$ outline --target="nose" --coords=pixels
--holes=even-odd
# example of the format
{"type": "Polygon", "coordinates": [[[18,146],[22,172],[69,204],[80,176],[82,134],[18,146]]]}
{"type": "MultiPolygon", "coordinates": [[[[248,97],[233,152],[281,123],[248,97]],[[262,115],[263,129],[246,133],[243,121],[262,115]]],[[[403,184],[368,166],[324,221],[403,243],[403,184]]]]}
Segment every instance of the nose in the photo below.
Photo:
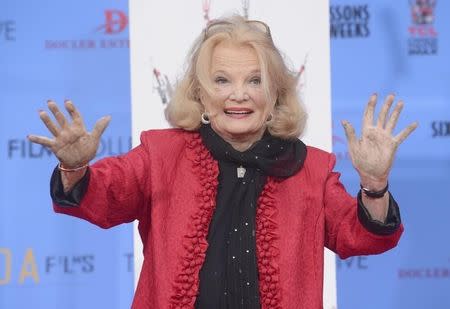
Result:
{"type": "Polygon", "coordinates": [[[249,96],[247,92],[246,91],[245,87],[241,86],[237,86],[233,89],[235,90],[230,94],[229,99],[236,102],[243,102],[249,100],[249,96]]]}

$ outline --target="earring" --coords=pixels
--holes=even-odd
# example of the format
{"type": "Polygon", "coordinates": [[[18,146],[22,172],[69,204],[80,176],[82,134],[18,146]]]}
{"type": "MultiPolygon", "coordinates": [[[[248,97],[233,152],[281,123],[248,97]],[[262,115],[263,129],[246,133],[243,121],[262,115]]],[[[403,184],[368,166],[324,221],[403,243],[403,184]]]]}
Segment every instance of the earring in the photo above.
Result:
{"type": "Polygon", "coordinates": [[[201,114],[201,122],[206,125],[210,123],[210,120],[207,114],[207,112],[206,114],[205,112],[201,114]]]}

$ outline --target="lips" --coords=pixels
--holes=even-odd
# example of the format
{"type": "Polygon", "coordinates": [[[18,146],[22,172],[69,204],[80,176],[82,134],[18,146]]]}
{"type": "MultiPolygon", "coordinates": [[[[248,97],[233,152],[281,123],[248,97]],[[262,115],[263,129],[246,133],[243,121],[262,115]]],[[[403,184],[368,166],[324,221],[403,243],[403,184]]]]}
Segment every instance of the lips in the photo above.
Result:
{"type": "Polygon", "coordinates": [[[224,109],[224,113],[228,115],[238,115],[236,116],[243,115],[248,115],[254,112],[253,111],[253,110],[246,108],[236,108],[230,107],[232,108],[226,108],[224,109]]]}

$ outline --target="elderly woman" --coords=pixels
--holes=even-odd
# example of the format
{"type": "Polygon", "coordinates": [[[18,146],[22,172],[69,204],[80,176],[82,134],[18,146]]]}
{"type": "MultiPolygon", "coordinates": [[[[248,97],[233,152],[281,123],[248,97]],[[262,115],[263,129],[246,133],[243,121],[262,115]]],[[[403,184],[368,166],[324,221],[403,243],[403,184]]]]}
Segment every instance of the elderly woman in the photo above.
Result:
{"type": "Polygon", "coordinates": [[[361,139],[357,139],[351,124],[344,122],[353,164],[360,176],[361,190],[355,199],[347,193],[334,170],[335,155],[303,144],[298,138],[304,127],[306,116],[297,98],[295,75],[289,71],[272,40],[269,27],[261,22],[235,17],[210,23],[195,44],[189,59],[189,68],[177,88],[165,115],[175,129],[143,131],[140,145],[123,156],[105,158],[89,166],[96,153],[100,138],[110,119],[106,117],[99,120],[91,133],[87,132],[79,113],[69,100],[64,104],[73,121],[69,123],[53,101],[47,103],[58,124],[54,123],[46,112],[40,111],[40,116],[54,138],[29,136],[30,141],[49,147],[60,161],[52,176],[51,191],[55,211],[85,219],[103,228],[137,220],[144,247],[144,261],[132,308],[322,308],[323,256],[324,245],[344,258],[354,255],[378,254],[396,246],[403,229],[397,204],[388,190],[388,176],[397,147],[417,126],[412,124],[396,136],[392,135],[403,104],[398,103],[388,118],[388,112],[394,100],[393,96],[387,97],[375,124],[374,117],[376,94],[371,97],[365,112],[361,139]]]}

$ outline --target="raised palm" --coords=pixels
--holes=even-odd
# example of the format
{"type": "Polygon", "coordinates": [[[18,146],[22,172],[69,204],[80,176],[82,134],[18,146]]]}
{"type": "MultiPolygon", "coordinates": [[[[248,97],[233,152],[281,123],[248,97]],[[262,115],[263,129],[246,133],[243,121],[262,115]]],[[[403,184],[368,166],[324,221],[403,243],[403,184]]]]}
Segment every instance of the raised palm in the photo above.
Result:
{"type": "Polygon", "coordinates": [[[71,101],[65,101],[65,107],[72,119],[70,123],[59,109],[55,102],[48,100],[48,107],[54,116],[58,125],[53,122],[45,111],[40,111],[39,114],[41,119],[52,134],[53,138],[44,137],[44,136],[29,135],[28,139],[32,142],[42,145],[50,149],[55,155],[64,167],[69,168],[74,168],[82,166],[86,164],[95,157],[99,144],[100,138],[110,121],[110,116],[104,117],[97,121],[92,132],[88,132],[85,127],[82,117],[71,101]]]}
{"type": "Polygon", "coordinates": [[[342,122],[347,138],[349,147],[349,151],[353,165],[359,174],[361,178],[366,178],[382,182],[387,181],[397,148],[412,132],[418,125],[416,122],[409,125],[398,134],[393,137],[393,131],[396,125],[404,103],[400,101],[395,107],[392,113],[388,118],[389,111],[394,101],[394,95],[388,96],[378,116],[377,122],[374,124],[374,112],[377,99],[377,95],[373,95],[370,99],[365,111],[363,119],[362,133],[359,139],[355,136],[355,131],[351,124],[347,121],[342,122]]]}

